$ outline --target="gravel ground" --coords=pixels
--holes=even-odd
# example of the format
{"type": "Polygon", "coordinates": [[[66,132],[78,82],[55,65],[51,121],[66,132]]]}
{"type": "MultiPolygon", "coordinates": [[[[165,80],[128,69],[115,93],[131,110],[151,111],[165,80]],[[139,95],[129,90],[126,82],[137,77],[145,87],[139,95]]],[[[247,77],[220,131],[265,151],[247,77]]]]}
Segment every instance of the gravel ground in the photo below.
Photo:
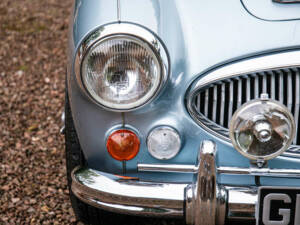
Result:
{"type": "Polygon", "coordinates": [[[68,17],[72,0],[0,0],[0,7],[0,224],[77,224],[69,201],[66,178],[63,136],[59,135],[60,121],[60,114],[63,108],[64,100],[64,85],[66,58],[66,49],[68,17]]]}
{"type": "MultiPolygon", "coordinates": [[[[66,176],[64,146],[64,137],[59,134],[61,123],[60,117],[64,104],[64,88],[68,18],[70,13],[72,0],[0,0],[0,7],[0,225],[43,224],[82,224],[75,217],[69,200],[66,176]]],[[[159,220],[152,220],[151,224],[175,225],[176,223],[159,220]]]]}

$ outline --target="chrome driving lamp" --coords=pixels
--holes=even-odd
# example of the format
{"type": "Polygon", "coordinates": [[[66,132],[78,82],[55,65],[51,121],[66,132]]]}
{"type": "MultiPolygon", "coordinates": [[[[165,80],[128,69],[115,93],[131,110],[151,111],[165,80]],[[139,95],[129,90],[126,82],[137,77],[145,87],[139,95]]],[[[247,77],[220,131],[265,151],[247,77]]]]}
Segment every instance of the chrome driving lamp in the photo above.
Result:
{"type": "Polygon", "coordinates": [[[295,133],[295,122],[293,117],[288,108],[279,102],[268,98],[268,94],[261,94],[260,99],[256,99],[248,102],[241,106],[234,114],[230,123],[229,134],[234,147],[238,151],[244,156],[257,163],[262,163],[278,156],[288,149],[294,139],[295,133]]]}

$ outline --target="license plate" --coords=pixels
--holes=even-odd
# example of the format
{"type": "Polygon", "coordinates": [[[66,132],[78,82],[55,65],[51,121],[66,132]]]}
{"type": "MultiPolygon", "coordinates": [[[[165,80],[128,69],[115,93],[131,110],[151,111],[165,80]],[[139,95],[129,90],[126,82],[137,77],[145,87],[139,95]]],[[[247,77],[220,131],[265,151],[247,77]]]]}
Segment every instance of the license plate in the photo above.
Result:
{"type": "Polygon", "coordinates": [[[260,187],[258,195],[258,214],[257,225],[300,225],[300,188],[280,187],[260,187]]]}

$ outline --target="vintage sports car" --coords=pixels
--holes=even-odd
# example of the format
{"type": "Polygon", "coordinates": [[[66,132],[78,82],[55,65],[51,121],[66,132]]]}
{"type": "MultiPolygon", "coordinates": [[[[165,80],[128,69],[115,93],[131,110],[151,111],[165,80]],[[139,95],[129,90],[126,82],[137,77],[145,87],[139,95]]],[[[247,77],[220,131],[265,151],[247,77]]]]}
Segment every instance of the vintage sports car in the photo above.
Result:
{"type": "Polygon", "coordinates": [[[70,27],[66,97],[65,124],[67,168],[71,199],[76,216],[87,224],[123,224],[118,218],[124,214],[138,216],[169,218],[181,218],[186,224],[203,225],[243,224],[248,223],[262,225],[300,225],[300,133],[299,129],[300,99],[300,5],[298,0],[222,0],[75,0],[70,27]]]}

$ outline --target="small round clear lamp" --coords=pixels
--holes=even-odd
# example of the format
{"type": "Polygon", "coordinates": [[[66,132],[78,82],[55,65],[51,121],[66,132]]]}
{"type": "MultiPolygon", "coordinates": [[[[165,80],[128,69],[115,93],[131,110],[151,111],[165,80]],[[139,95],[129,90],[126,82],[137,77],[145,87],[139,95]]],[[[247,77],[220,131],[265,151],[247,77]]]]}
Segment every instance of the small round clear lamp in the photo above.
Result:
{"type": "Polygon", "coordinates": [[[147,145],[149,153],[155,158],[162,160],[165,160],[170,159],[176,156],[180,150],[181,146],[181,140],[180,136],[176,130],[170,127],[166,126],[161,126],[153,129],[149,134],[147,140],[147,145]]]}
{"type": "Polygon", "coordinates": [[[230,123],[230,127],[229,131],[230,137],[235,148],[237,150],[243,155],[249,159],[258,161],[261,160],[265,161],[276,157],[281,154],[290,146],[295,135],[295,124],[293,116],[285,106],[279,102],[268,98],[268,94],[262,94],[260,99],[253,100],[241,106],[234,114],[230,123]]]}

